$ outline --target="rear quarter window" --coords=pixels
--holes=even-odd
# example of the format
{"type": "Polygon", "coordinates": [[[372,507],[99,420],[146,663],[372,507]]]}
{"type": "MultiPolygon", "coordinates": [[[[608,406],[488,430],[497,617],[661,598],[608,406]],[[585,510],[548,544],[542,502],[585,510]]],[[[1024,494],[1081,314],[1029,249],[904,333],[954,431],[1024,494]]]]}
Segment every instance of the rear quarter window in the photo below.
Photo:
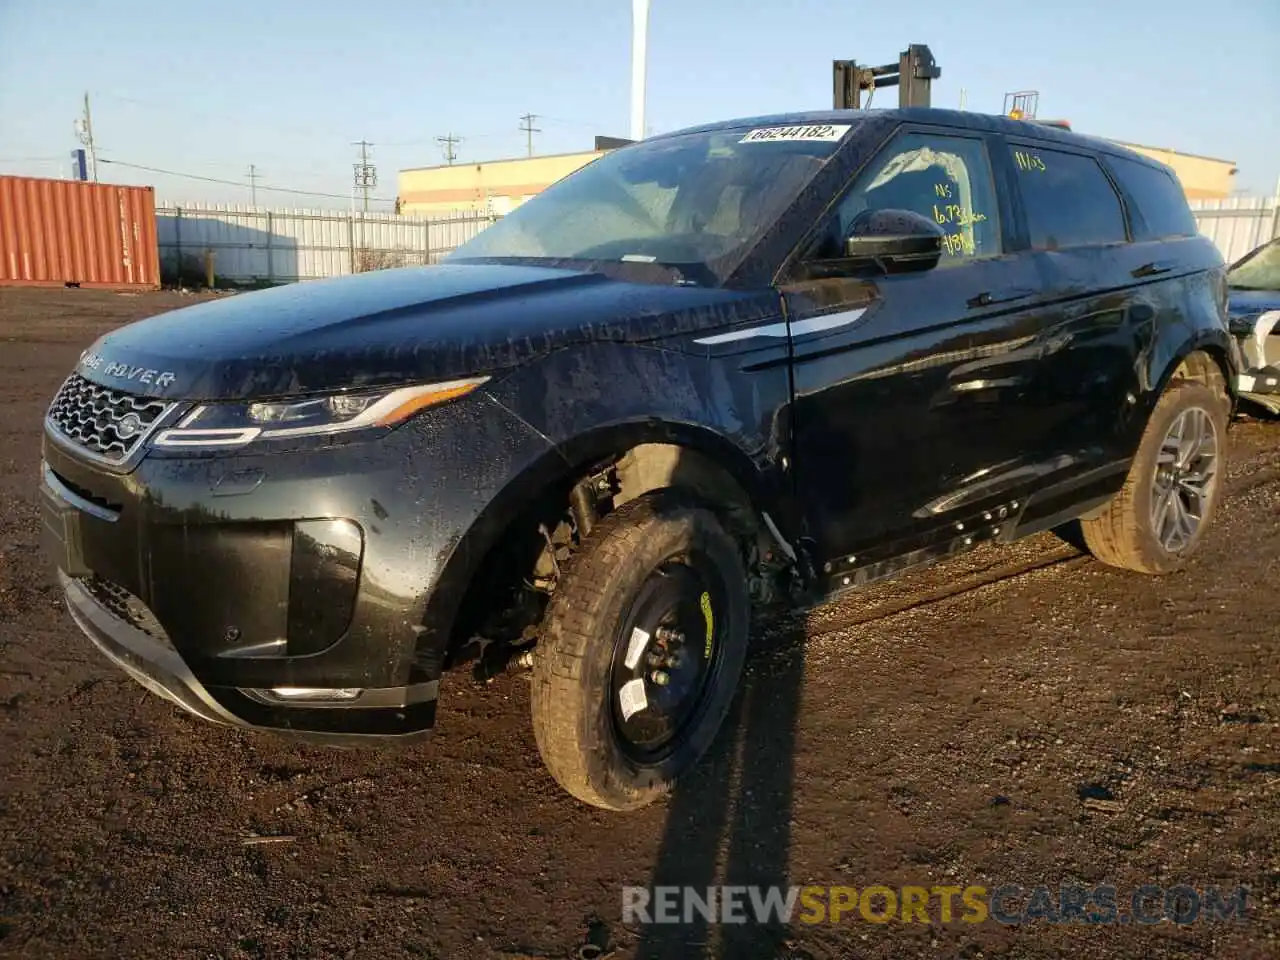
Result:
{"type": "Polygon", "coordinates": [[[1040,250],[1055,250],[1087,245],[1095,245],[1125,242],[1128,238],[1121,200],[1098,162],[1089,156],[1032,146],[1013,144],[1009,148],[1026,215],[1031,247],[1040,250]]]}
{"type": "Polygon", "coordinates": [[[1128,194],[1137,208],[1131,212],[1135,239],[1150,240],[1197,235],[1198,229],[1180,184],[1169,172],[1124,157],[1108,157],[1108,161],[1123,190],[1128,194]]]}

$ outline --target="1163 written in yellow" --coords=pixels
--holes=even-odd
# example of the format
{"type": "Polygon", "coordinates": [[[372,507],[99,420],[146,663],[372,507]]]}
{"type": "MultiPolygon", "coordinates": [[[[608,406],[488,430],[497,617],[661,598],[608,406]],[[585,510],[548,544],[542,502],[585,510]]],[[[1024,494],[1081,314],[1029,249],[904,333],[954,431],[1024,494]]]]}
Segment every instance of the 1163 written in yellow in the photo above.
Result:
{"type": "Polygon", "coordinates": [[[1015,162],[1020,170],[1031,172],[1046,172],[1047,166],[1038,154],[1027,151],[1019,150],[1014,150],[1013,154],[1015,162]]]}

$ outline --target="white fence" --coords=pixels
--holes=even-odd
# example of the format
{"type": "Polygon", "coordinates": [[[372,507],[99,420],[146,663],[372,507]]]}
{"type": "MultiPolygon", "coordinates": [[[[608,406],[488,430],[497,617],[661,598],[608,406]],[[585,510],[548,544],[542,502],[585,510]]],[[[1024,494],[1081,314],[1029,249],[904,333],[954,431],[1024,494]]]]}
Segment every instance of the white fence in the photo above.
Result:
{"type": "Polygon", "coordinates": [[[1215,242],[1229,265],[1256,247],[1280,235],[1280,205],[1275,198],[1249,198],[1238,197],[1212,201],[1192,201],[1190,205],[1201,233],[1215,242]]]}
{"type": "MultiPolygon", "coordinates": [[[[276,283],[333,276],[382,267],[432,263],[471,238],[497,219],[494,214],[470,211],[434,218],[374,213],[190,204],[160,206],[156,211],[161,264],[167,279],[174,277],[180,268],[186,278],[204,276],[206,253],[213,253],[215,275],[222,280],[246,283],[276,283]]],[[[1193,201],[1191,205],[1201,232],[1214,241],[1229,264],[1257,246],[1280,235],[1280,206],[1275,198],[1234,198],[1218,201],[1193,201]]]]}
{"type": "Polygon", "coordinates": [[[215,205],[184,204],[160,206],[156,211],[160,259],[165,278],[204,276],[206,255],[212,253],[214,272],[220,280],[248,283],[277,283],[334,276],[384,267],[433,263],[480,232],[497,218],[492,215],[468,210],[436,219],[392,214],[215,205]]]}

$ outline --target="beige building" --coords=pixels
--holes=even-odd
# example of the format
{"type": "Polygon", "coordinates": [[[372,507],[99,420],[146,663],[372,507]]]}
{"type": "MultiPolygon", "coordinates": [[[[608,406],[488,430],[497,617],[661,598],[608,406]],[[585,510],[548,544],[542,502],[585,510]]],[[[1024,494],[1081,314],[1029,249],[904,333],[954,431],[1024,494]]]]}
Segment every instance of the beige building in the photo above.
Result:
{"type": "Polygon", "coordinates": [[[1233,194],[1237,169],[1234,161],[1225,160],[1180,152],[1169,148],[1153,147],[1116,141],[1112,141],[1120,145],[1168,165],[1178,177],[1188,199],[1225,199],[1233,194]]]}
{"type": "MultiPolygon", "coordinates": [[[[399,172],[398,196],[400,213],[434,215],[463,210],[504,214],[560,179],[603,155],[603,149],[582,152],[408,169],[399,172]]],[[[1221,199],[1232,195],[1237,167],[1232,161],[1179,152],[1175,150],[1114,141],[1118,144],[1167,164],[1177,175],[1189,199],[1221,199]]]]}
{"type": "Polygon", "coordinates": [[[398,194],[401,212],[406,214],[433,215],[460,210],[487,211],[502,215],[547,187],[602,155],[604,151],[583,152],[410,169],[399,171],[398,194]]]}

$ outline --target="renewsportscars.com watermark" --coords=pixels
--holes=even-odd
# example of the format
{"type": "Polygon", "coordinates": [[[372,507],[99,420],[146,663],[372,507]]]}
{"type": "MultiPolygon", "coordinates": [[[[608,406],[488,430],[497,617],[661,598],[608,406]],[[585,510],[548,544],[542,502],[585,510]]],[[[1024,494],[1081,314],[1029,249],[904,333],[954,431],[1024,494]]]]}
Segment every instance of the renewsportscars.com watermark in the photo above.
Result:
{"type": "Polygon", "coordinates": [[[625,924],[674,924],[699,922],[733,924],[840,923],[844,922],[946,924],[995,922],[1011,926],[1036,922],[1090,924],[1189,924],[1208,921],[1246,920],[1248,888],[1141,885],[1124,894],[1114,885],[1023,886],[1007,884],[994,887],[978,886],[801,886],[623,887],[622,918],[625,924]]]}

